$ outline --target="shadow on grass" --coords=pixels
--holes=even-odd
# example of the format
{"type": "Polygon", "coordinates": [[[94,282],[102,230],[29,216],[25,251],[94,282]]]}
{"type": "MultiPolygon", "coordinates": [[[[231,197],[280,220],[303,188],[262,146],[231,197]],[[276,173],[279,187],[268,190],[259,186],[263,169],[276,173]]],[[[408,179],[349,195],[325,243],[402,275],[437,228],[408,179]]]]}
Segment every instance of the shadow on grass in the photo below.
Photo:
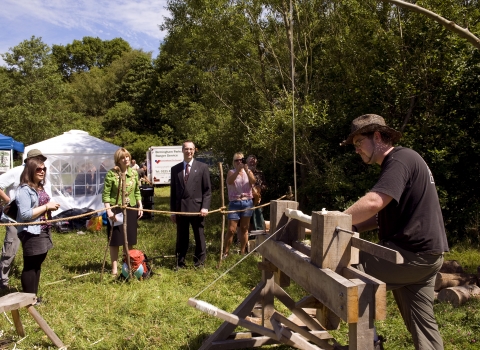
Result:
{"type": "Polygon", "coordinates": [[[191,338],[188,344],[183,345],[178,348],[180,350],[184,350],[199,349],[202,345],[203,342],[208,339],[211,335],[212,334],[206,333],[202,333],[197,336],[193,338],[191,338]]]}

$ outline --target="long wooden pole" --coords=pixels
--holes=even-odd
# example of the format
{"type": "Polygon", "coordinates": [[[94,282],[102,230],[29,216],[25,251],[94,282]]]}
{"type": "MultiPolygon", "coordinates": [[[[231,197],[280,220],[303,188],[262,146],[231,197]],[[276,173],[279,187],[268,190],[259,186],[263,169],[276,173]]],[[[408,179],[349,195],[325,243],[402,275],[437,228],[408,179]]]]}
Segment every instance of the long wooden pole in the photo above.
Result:
{"type": "MultiPolygon", "coordinates": [[[[220,174],[221,194],[222,209],[224,207],[225,203],[224,193],[225,191],[224,187],[223,172],[223,164],[224,163],[220,162],[218,163],[220,174]]],[[[221,240],[221,244],[220,257],[218,267],[220,267],[223,255],[224,243],[225,222],[225,214],[222,214],[222,227],[221,240]]]]}

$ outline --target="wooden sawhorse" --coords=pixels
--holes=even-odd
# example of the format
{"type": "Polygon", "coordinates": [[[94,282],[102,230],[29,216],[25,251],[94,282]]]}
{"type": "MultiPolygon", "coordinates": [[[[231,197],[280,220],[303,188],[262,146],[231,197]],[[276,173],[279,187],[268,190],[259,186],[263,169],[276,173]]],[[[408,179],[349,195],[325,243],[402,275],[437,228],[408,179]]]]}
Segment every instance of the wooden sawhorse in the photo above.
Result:
{"type": "Polygon", "coordinates": [[[11,311],[15,327],[17,332],[21,337],[25,337],[24,329],[20,319],[19,310],[20,308],[25,307],[48,337],[58,348],[66,348],[62,342],[38,312],[33,305],[37,300],[36,295],[32,293],[24,293],[16,292],[4,296],[0,298],[0,312],[11,311]]]}

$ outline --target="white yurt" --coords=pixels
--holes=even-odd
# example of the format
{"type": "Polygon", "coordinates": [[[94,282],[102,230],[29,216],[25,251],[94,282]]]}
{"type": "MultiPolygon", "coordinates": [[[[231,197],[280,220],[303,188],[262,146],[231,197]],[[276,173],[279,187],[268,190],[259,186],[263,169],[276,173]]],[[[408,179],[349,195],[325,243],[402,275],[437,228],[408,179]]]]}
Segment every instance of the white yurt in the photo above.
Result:
{"type": "Polygon", "coordinates": [[[103,208],[102,193],[105,175],[114,165],[113,158],[115,151],[120,147],[92,136],[87,132],[79,130],[71,130],[60,135],[26,147],[23,154],[24,159],[30,149],[38,149],[46,156],[47,176],[46,189],[51,195],[53,200],[60,204],[60,210],[53,213],[56,215],[63,211],[76,208],[89,208],[95,210],[103,208]]]}

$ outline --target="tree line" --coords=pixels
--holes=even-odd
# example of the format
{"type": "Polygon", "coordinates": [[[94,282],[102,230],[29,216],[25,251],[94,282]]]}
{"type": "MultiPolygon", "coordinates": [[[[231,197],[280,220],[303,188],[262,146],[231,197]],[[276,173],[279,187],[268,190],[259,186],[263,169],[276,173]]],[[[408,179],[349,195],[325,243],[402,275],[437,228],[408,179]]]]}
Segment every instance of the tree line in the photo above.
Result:
{"type": "MultiPolygon", "coordinates": [[[[233,152],[255,153],[270,185],[265,199],[275,199],[293,184],[293,114],[295,119],[295,140],[298,199],[303,212],[322,209],[342,210],[371,188],[379,171],[378,167],[365,166],[351,148],[340,147],[339,143],[348,135],[351,120],[361,114],[374,113],[382,115],[389,125],[404,132],[400,145],[413,148],[423,156],[432,170],[438,190],[450,241],[464,240],[479,243],[479,171],[480,53],[469,42],[424,16],[384,1],[366,0],[294,0],[292,13],[286,0],[169,0],[170,15],[160,27],[167,33],[156,58],[151,53],[135,50],[123,39],[104,40],[88,37],[63,45],[46,46],[37,36],[27,39],[2,55],[7,67],[0,67],[0,131],[29,145],[71,129],[81,129],[113,143],[127,147],[136,158],[143,159],[147,147],[178,144],[185,139],[193,139],[200,150],[210,150],[230,164],[233,152]],[[291,51],[294,55],[292,75],[291,51]]],[[[415,2],[478,35],[480,15],[478,0],[426,0],[415,2]]]]}

